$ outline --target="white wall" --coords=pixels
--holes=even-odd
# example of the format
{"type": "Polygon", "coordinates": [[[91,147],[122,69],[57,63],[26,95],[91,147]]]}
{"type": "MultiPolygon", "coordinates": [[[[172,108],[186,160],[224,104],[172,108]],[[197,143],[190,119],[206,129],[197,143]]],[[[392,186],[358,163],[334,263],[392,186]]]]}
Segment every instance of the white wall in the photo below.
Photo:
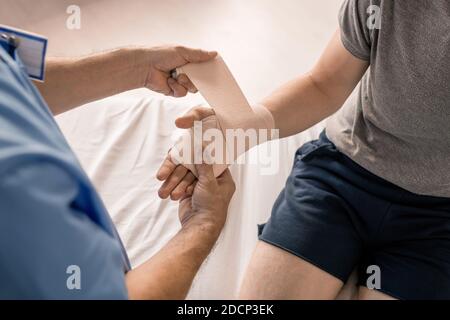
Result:
{"type": "Polygon", "coordinates": [[[49,54],[66,56],[83,54],[131,44],[152,45],[167,43],[176,43],[218,50],[224,56],[251,101],[259,98],[287,79],[307,70],[315,61],[337,24],[337,12],[341,2],[337,0],[0,0],[0,23],[7,24],[31,30],[48,36],[50,40],[49,54]],[[68,15],[64,12],[69,4],[78,4],[82,10],[82,28],[78,31],[70,31],[64,26],[68,15]]]}

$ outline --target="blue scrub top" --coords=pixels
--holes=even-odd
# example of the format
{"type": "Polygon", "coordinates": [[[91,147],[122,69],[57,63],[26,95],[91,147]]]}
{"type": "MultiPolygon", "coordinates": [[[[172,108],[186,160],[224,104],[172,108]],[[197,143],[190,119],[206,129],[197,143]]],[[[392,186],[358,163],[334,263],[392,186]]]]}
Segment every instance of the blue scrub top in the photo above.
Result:
{"type": "Polygon", "coordinates": [[[114,226],[103,204],[58,127],[50,111],[37,90],[28,78],[18,57],[0,45],[0,299],[126,299],[125,273],[130,269],[128,258],[114,226]]]}

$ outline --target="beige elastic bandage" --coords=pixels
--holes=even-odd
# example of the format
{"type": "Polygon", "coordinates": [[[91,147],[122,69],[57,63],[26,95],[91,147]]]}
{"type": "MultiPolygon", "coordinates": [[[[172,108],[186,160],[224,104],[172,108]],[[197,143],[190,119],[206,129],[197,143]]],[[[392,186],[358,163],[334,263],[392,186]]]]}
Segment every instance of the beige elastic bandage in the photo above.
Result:
{"type": "Polygon", "coordinates": [[[197,175],[195,164],[205,163],[213,164],[214,173],[216,177],[222,174],[230,164],[234,162],[239,156],[257,145],[273,139],[274,120],[272,114],[262,105],[251,106],[222,58],[218,57],[210,61],[202,63],[192,63],[177,69],[177,74],[186,74],[215,112],[215,116],[210,116],[201,121],[201,132],[198,124],[184,134],[170,151],[171,158],[174,163],[183,165],[197,175]],[[211,152],[203,152],[208,148],[211,152]],[[209,153],[213,157],[208,157],[209,153]]]}

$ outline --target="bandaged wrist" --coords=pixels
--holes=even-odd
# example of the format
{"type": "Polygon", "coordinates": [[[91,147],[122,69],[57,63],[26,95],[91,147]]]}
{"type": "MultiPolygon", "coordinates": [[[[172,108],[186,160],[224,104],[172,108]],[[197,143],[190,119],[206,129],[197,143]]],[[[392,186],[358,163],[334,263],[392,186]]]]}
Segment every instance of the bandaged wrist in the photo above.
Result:
{"type": "Polygon", "coordinates": [[[273,116],[269,110],[259,103],[251,107],[222,58],[219,57],[211,61],[199,64],[189,64],[177,71],[181,73],[185,73],[198,89],[205,99],[213,108],[216,116],[211,116],[194,125],[193,129],[187,130],[171,150],[170,155],[174,163],[184,165],[196,175],[195,164],[206,163],[213,165],[214,173],[217,177],[241,155],[253,147],[272,139],[275,127],[273,116]]]}

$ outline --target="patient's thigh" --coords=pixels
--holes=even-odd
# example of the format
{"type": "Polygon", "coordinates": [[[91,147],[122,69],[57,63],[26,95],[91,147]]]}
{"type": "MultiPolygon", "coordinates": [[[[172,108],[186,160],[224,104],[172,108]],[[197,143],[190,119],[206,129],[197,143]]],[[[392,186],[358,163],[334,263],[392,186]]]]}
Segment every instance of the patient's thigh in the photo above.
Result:
{"type": "Polygon", "coordinates": [[[368,289],[367,287],[360,287],[359,289],[358,300],[396,300],[396,299],[379,291],[375,290],[368,289]]]}
{"type": "Polygon", "coordinates": [[[343,286],[341,281],[315,266],[279,248],[261,241],[259,241],[247,270],[241,289],[240,299],[266,299],[270,300],[291,299],[335,299],[343,286]]]}

